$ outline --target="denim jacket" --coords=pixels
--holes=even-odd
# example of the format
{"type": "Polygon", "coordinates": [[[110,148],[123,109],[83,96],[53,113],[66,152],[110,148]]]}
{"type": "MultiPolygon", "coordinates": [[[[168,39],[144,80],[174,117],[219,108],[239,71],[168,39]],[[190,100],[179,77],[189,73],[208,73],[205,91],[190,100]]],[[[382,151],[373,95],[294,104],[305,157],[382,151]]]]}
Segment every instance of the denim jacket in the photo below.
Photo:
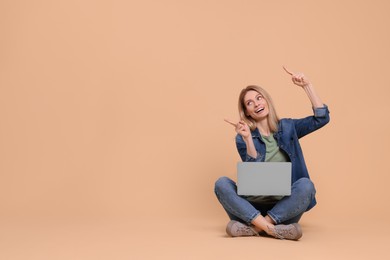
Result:
{"type": "MultiPolygon", "coordinates": [[[[278,144],[279,148],[287,154],[292,164],[292,178],[291,183],[293,183],[299,179],[304,177],[306,178],[310,178],[305,162],[302,150],[299,141],[300,138],[326,125],[330,120],[328,107],[325,104],[324,107],[313,109],[314,114],[315,115],[300,119],[280,119],[278,126],[278,131],[274,133],[274,137],[278,144]]],[[[255,158],[248,155],[246,145],[241,135],[236,135],[236,147],[243,162],[265,162],[266,147],[257,128],[251,132],[254,144],[257,151],[257,157],[255,158]]],[[[314,196],[307,210],[308,211],[316,205],[316,200],[314,196]]]]}

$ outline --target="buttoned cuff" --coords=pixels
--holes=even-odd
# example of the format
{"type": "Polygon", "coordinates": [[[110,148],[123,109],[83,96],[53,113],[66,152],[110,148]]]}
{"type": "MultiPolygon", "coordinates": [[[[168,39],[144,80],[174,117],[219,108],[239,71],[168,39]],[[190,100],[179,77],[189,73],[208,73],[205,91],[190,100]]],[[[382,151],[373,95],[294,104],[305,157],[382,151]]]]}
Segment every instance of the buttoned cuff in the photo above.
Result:
{"type": "Polygon", "coordinates": [[[313,108],[314,116],[317,117],[321,118],[322,117],[327,117],[325,116],[329,113],[328,108],[328,106],[324,104],[324,106],[319,108],[313,108]]]}
{"type": "Polygon", "coordinates": [[[245,162],[261,162],[262,157],[260,153],[258,151],[257,154],[256,158],[253,157],[247,154],[246,155],[245,162]]]}

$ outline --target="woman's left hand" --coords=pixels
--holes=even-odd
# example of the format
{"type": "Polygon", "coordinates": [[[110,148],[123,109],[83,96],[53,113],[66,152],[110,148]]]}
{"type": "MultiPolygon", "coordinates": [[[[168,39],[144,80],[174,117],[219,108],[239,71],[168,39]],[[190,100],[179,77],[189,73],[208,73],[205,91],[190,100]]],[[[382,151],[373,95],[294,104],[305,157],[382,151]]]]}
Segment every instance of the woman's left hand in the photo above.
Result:
{"type": "Polygon", "coordinates": [[[305,87],[311,85],[311,84],[307,77],[302,73],[293,73],[288,70],[283,66],[283,69],[290,75],[291,75],[293,83],[298,86],[303,87],[305,87]]]}

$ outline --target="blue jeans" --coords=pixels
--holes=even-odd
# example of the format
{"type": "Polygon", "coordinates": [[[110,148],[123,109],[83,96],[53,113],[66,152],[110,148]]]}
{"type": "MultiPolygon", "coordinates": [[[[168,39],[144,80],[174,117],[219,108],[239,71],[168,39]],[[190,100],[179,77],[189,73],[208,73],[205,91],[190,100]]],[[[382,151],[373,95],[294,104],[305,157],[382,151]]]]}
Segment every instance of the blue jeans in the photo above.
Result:
{"type": "Polygon", "coordinates": [[[314,185],[310,179],[306,178],[301,178],[293,183],[290,196],[286,196],[274,204],[256,204],[245,199],[245,196],[239,196],[237,193],[237,187],[235,182],[227,177],[220,177],[215,184],[215,194],[231,220],[235,220],[249,224],[254,219],[260,215],[265,216],[267,215],[273,219],[276,224],[283,224],[298,223],[304,212],[306,211],[316,192],[314,185]]]}

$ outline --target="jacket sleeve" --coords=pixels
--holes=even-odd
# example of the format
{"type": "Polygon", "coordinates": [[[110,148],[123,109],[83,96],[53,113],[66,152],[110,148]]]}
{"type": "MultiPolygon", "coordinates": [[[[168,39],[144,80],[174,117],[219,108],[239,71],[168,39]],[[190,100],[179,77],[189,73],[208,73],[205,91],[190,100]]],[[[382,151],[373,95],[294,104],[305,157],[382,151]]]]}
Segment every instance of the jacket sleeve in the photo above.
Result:
{"type": "Polygon", "coordinates": [[[240,135],[237,135],[236,138],[236,145],[237,149],[242,161],[245,162],[258,162],[262,161],[262,155],[257,150],[257,154],[256,158],[253,157],[247,154],[247,149],[246,145],[244,141],[240,135]]]}
{"type": "Polygon", "coordinates": [[[300,119],[293,119],[294,124],[298,138],[300,138],[322,127],[328,123],[330,121],[329,110],[327,105],[324,105],[324,107],[313,109],[314,114],[315,115],[300,119]]]}

